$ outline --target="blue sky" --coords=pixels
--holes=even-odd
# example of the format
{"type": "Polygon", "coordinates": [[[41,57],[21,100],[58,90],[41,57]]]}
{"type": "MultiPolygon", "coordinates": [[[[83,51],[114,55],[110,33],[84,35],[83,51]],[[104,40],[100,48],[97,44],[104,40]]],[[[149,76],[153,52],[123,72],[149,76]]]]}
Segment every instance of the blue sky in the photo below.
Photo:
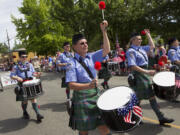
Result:
{"type": "Polygon", "coordinates": [[[17,18],[21,18],[24,16],[18,11],[18,7],[21,7],[21,4],[23,0],[0,0],[0,42],[3,43],[1,42],[6,42],[7,44],[7,40],[6,29],[7,29],[9,36],[11,40],[10,43],[12,49],[14,42],[16,34],[16,29],[15,25],[11,22],[11,14],[15,16],[17,18]]]}

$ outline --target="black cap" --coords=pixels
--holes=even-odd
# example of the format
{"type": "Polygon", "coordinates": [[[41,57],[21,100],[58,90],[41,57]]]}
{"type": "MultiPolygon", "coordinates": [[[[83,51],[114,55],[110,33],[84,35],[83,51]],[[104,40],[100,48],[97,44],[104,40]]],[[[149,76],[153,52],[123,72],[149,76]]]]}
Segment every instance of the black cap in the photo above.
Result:
{"type": "Polygon", "coordinates": [[[21,57],[23,55],[27,55],[27,52],[23,51],[20,51],[19,53],[19,57],[21,57]]]}
{"type": "Polygon", "coordinates": [[[135,33],[131,33],[130,38],[132,38],[137,36],[141,36],[140,33],[134,32],[135,33]]]}
{"type": "Polygon", "coordinates": [[[170,45],[175,41],[178,39],[176,37],[172,37],[174,38],[170,38],[168,41],[169,46],[170,45]]]}
{"type": "Polygon", "coordinates": [[[67,45],[71,45],[70,44],[69,42],[64,42],[63,47],[67,45]]]}
{"type": "Polygon", "coordinates": [[[72,44],[75,45],[79,40],[84,39],[85,39],[85,36],[82,34],[75,34],[74,36],[73,34],[72,40],[72,44]]]}

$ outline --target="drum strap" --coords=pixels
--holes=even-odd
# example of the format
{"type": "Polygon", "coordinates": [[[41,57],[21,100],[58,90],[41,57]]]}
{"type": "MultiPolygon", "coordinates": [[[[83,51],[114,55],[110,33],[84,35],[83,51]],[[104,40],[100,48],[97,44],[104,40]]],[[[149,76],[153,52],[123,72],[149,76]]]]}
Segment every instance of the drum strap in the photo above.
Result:
{"type": "Polygon", "coordinates": [[[141,53],[145,60],[146,61],[148,61],[145,55],[140,51],[138,50],[140,49],[137,50],[131,47],[129,47],[136,51],[140,53],[141,53]]]}
{"type": "MultiPolygon", "coordinates": [[[[84,68],[88,74],[91,79],[92,79],[93,81],[94,77],[92,73],[85,63],[84,63],[82,59],[80,59],[78,60],[75,56],[74,59],[78,61],[84,68]]],[[[95,86],[96,88],[96,95],[98,93],[97,88],[97,86],[95,86]]]]}
{"type": "Polygon", "coordinates": [[[94,79],[92,72],[90,70],[82,60],[83,59],[78,60],[75,56],[74,59],[78,61],[84,68],[87,72],[90,78],[93,79],[94,79]]]}

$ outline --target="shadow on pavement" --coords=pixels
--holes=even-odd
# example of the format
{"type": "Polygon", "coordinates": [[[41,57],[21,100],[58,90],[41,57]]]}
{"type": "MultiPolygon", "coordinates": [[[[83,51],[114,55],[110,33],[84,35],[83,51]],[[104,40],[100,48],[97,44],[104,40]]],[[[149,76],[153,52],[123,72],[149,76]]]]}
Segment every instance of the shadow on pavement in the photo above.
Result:
{"type": "Polygon", "coordinates": [[[40,108],[41,110],[45,110],[50,109],[54,112],[65,112],[66,110],[66,102],[62,103],[50,103],[41,105],[40,108]]]}
{"type": "Polygon", "coordinates": [[[160,126],[156,124],[150,123],[145,123],[145,121],[143,125],[141,125],[134,130],[128,133],[130,135],[156,135],[163,131],[163,128],[160,126]]]}
{"type": "Polygon", "coordinates": [[[27,120],[20,118],[11,118],[13,119],[8,119],[0,121],[0,134],[3,133],[11,132],[23,129],[24,128],[28,125],[29,120],[27,120]]]}
{"type": "MultiPolygon", "coordinates": [[[[167,101],[163,101],[165,102],[158,102],[159,107],[162,108],[180,108],[180,103],[175,103],[167,101]]],[[[144,109],[151,109],[151,107],[149,103],[145,104],[143,104],[140,106],[144,109]]]]}

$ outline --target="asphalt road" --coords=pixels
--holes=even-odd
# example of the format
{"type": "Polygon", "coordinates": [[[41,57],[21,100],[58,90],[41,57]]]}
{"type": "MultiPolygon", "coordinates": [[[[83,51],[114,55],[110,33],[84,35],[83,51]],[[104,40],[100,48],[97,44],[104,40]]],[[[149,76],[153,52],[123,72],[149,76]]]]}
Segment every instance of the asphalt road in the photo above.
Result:
{"type": "MultiPolygon", "coordinates": [[[[71,130],[68,126],[68,121],[69,117],[66,111],[65,102],[66,101],[65,94],[65,90],[60,87],[61,85],[60,75],[56,73],[43,73],[41,78],[43,86],[43,89],[45,93],[44,95],[38,98],[38,102],[40,106],[40,111],[45,117],[42,123],[38,124],[36,122],[36,116],[33,110],[30,102],[29,101],[28,109],[31,119],[27,120],[22,119],[22,112],[20,102],[15,102],[15,95],[12,87],[5,88],[3,92],[0,92],[0,135],[78,135],[78,132],[71,130]]],[[[176,119],[170,126],[166,127],[159,126],[157,119],[149,104],[149,102],[145,100],[142,102],[143,114],[144,119],[143,120],[144,124],[138,127],[132,131],[124,134],[125,135],[180,135],[180,103],[174,103],[161,100],[157,99],[162,112],[168,117],[176,119]]],[[[114,87],[122,85],[127,85],[127,77],[115,76],[109,81],[110,87],[114,87]]],[[[96,130],[89,132],[90,135],[99,135],[99,132],[96,130]]],[[[103,82],[100,79],[99,82],[103,82]]]]}

